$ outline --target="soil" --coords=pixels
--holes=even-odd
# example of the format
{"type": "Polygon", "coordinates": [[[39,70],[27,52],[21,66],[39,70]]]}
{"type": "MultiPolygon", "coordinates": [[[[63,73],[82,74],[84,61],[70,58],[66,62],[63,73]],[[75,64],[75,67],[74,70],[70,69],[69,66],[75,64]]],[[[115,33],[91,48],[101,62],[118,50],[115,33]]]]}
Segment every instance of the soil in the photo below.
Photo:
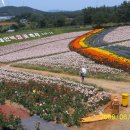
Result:
{"type": "Polygon", "coordinates": [[[28,111],[29,110],[27,110],[23,107],[22,106],[15,103],[6,102],[5,104],[1,105],[0,106],[0,113],[2,113],[7,116],[12,115],[13,115],[21,119],[27,118],[31,116],[30,115],[28,111]]]}

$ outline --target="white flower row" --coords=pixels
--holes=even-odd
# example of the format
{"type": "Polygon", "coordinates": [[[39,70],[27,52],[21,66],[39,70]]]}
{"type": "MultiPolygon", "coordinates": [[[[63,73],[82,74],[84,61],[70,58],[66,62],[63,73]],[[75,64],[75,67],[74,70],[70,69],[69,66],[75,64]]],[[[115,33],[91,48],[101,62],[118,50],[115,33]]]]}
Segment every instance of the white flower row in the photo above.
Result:
{"type": "Polygon", "coordinates": [[[89,94],[92,95],[96,94],[97,93],[97,89],[95,89],[95,87],[91,85],[86,85],[76,82],[70,80],[62,79],[62,78],[46,76],[35,74],[30,73],[26,72],[20,72],[9,69],[4,69],[0,68],[0,79],[2,80],[7,79],[5,80],[10,80],[22,82],[27,82],[28,80],[32,80],[41,82],[50,83],[55,83],[61,85],[65,85],[65,86],[73,88],[81,92],[82,93],[86,93],[88,96],[89,94]],[[94,89],[94,94],[92,92],[94,89]]]}
{"type": "Polygon", "coordinates": [[[117,46],[118,45],[119,46],[130,47],[130,41],[126,41],[124,42],[117,43],[110,45],[113,46],[117,46]]]}
{"type": "Polygon", "coordinates": [[[72,39],[65,39],[67,40],[63,40],[59,41],[46,44],[30,48],[15,52],[11,53],[6,55],[0,56],[0,61],[3,62],[9,62],[28,58],[43,56],[46,56],[51,54],[60,53],[67,51],[69,51],[68,45],[71,40],[72,42],[72,39]]]}
{"type": "Polygon", "coordinates": [[[27,64],[43,66],[54,68],[61,69],[59,68],[75,70],[81,71],[80,70],[82,66],[82,65],[86,65],[87,70],[90,72],[95,72],[108,73],[117,74],[123,71],[118,69],[108,67],[108,66],[98,64],[91,60],[92,59],[86,58],[75,52],[66,52],[66,53],[55,55],[39,58],[35,58],[30,60],[26,60],[18,62],[16,63],[21,64],[27,64]]]}
{"type": "Polygon", "coordinates": [[[104,36],[103,40],[108,43],[121,41],[130,39],[130,26],[121,26],[123,27],[119,27],[115,29],[111,32],[104,36]]]}
{"type": "Polygon", "coordinates": [[[86,31],[82,31],[80,32],[74,32],[61,34],[48,37],[42,38],[35,40],[22,42],[20,43],[12,44],[5,46],[1,46],[0,49],[0,55],[2,55],[12,52],[27,48],[39,45],[45,44],[51,42],[58,41],[63,39],[74,38],[83,34],[87,32],[86,31]]]}

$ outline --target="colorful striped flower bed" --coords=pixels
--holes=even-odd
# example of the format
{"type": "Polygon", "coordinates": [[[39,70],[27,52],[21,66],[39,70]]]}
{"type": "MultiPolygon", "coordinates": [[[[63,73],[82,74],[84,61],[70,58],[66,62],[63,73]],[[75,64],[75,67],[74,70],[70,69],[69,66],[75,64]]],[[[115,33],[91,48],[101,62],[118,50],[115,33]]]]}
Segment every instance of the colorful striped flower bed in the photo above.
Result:
{"type": "Polygon", "coordinates": [[[85,39],[94,34],[98,32],[102,31],[102,29],[96,29],[94,30],[93,30],[81,36],[80,36],[72,41],[69,46],[70,50],[72,50],[79,51],[76,49],[81,49],[85,47],[89,47],[89,44],[85,44],[84,41],[85,39]]]}
{"type": "Polygon", "coordinates": [[[79,37],[72,41],[69,45],[70,50],[75,51],[95,61],[101,64],[103,64],[113,67],[127,71],[129,71],[130,69],[130,60],[122,56],[120,56],[104,49],[90,46],[89,44],[85,44],[84,41],[86,39],[90,36],[103,30],[104,29],[97,29],[93,30],[79,37]]]}

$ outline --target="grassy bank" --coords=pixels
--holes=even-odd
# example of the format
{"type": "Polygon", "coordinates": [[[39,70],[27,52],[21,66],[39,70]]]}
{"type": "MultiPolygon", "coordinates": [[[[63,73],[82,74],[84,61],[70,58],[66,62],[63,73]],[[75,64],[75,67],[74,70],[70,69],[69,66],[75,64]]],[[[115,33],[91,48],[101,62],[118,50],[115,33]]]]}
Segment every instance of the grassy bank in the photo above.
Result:
{"type": "MultiPolygon", "coordinates": [[[[84,26],[86,27],[68,27],[54,28],[46,28],[42,29],[28,30],[20,30],[16,32],[7,33],[6,31],[6,33],[2,33],[0,34],[0,38],[12,36],[25,34],[32,33],[43,33],[48,32],[46,33],[51,32],[53,32],[53,34],[50,34],[53,35],[59,34],[72,32],[83,31],[89,30],[93,27],[89,26],[84,26]]],[[[1,46],[7,45],[13,43],[18,43],[23,41],[27,41],[31,40],[45,37],[50,36],[51,35],[42,35],[44,36],[32,38],[27,39],[17,40],[14,41],[14,40],[7,42],[1,42],[0,45],[1,46]]]]}
{"type": "MultiPolygon", "coordinates": [[[[47,71],[57,73],[57,74],[60,73],[73,75],[80,76],[80,74],[79,70],[69,69],[60,68],[50,67],[37,65],[23,64],[14,64],[11,66],[15,67],[29,69],[36,70],[47,71]]],[[[105,73],[101,73],[97,72],[97,73],[92,72],[88,72],[86,76],[88,78],[95,78],[104,79],[116,81],[126,81],[126,82],[130,80],[128,74],[124,73],[120,74],[121,75],[117,74],[105,73]]]]}

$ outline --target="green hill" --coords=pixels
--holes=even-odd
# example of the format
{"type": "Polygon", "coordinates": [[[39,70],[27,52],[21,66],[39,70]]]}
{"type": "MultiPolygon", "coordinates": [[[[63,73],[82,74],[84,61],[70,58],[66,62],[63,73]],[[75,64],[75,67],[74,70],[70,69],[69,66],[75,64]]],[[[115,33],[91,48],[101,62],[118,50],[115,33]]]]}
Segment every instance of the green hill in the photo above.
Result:
{"type": "Polygon", "coordinates": [[[0,10],[0,16],[13,16],[20,15],[24,13],[36,13],[41,14],[45,12],[39,10],[24,6],[20,7],[10,6],[4,6],[6,7],[1,7],[0,10]]]}

